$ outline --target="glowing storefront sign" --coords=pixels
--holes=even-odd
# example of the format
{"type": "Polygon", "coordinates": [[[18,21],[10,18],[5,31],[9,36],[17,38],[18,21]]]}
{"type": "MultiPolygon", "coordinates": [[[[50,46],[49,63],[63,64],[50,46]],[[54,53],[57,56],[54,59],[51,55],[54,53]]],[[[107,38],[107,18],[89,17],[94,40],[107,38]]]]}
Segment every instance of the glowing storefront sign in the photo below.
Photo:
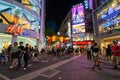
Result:
{"type": "Polygon", "coordinates": [[[120,2],[119,4],[120,1],[114,2],[115,1],[110,1],[112,2],[106,3],[106,5],[101,8],[97,14],[98,24],[99,30],[99,32],[102,36],[103,32],[105,34],[114,33],[120,30],[120,25],[119,27],[120,23],[120,2]],[[113,6],[114,4],[116,6],[113,6]],[[112,6],[110,6],[111,4],[112,6]]]}
{"type": "Polygon", "coordinates": [[[77,45],[85,45],[92,44],[92,41],[80,41],[78,42],[72,42],[72,44],[77,45]]]}
{"type": "Polygon", "coordinates": [[[84,3],[85,9],[88,9],[92,10],[93,8],[93,0],[84,0],[84,3]]]}
{"type": "Polygon", "coordinates": [[[115,25],[115,24],[120,23],[120,19],[115,19],[117,20],[112,20],[107,22],[103,24],[102,25],[103,28],[107,28],[107,27],[115,25]]]}
{"type": "Polygon", "coordinates": [[[84,4],[86,10],[87,8],[88,10],[89,6],[88,0],[84,0],[84,4]]]}
{"type": "Polygon", "coordinates": [[[18,27],[14,25],[11,25],[6,28],[6,33],[14,34],[21,35],[23,30],[23,27],[19,26],[18,27]]]}

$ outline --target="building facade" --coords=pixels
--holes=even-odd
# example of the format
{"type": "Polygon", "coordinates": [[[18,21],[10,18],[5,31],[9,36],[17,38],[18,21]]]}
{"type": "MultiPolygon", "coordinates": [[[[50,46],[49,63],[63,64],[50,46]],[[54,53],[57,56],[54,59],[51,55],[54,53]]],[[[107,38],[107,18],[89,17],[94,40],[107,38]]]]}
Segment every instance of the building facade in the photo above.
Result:
{"type": "MultiPolygon", "coordinates": [[[[94,33],[90,33],[90,31],[92,32],[90,29],[89,33],[86,29],[88,29],[88,27],[86,27],[86,23],[85,20],[86,22],[85,18],[86,19],[84,15],[86,15],[84,11],[84,5],[82,4],[76,4],[78,5],[74,5],[69,12],[63,21],[61,25],[60,34],[64,35],[65,36],[69,36],[71,42],[70,44],[74,47],[83,47],[89,44],[91,44],[91,42],[93,39],[93,34],[94,33]]],[[[92,21],[91,19],[90,21],[92,21]]]]}
{"type": "Polygon", "coordinates": [[[93,13],[94,17],[93,15],[94,29],[94,34],[96,42],[98,42],[98,43],[101,47],[105,47],[109,44],[112,44],[113,39],[114,40],[118,40],[119,43],[120,41],[120,35],[119,37],[120,31],[120,1],[118,0],[109,0],[95,10],[93,13]]]}
{"type": "Polygon", "coordinates": [[[69,37],[69,42],[68,40],[66,45],[70,45],[72,40],[72,34],[71,29],[72,31],[72,14],[71,10],[70,10],[67,15],[63,21],[60,26],[59,34],[58,35],[66,36],[69,37]]]}
{"type": "Polygon", "coordinates": [[[36,45],[40,48],[44,46],[44,30],[45,16],[44,18],[45,12],[45,0],[1,0],[0,3],[1,8],[0,9],[0,28],[1,26],[0,33],[0,51],[3,47],[6,48],[11,44],[12,44],[17,41],[18,42],[23,41],[25,45],[27,43],[28,43],[32,46],[34,47],[36,45]]]}

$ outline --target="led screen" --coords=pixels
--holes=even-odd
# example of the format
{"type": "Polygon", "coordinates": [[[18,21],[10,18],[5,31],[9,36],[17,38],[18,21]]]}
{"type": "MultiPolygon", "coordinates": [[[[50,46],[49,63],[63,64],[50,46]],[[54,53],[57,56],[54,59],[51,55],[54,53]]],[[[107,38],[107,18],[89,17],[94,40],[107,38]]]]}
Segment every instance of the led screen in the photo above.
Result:
{"type": "Polygon", "coordinates": [[[72,23],[73,25],[78,24],[84,23],[84,9],[83,5],[78,5],[72,8],[72,23]]]}
{"type": "Polygon", "coordinates": [[[72,30],[73,34],[84,32],[85,32],[85,27],[83,23],[83,25],[79,24],[78,25],[74,25],[72,26],[72,30]]]}

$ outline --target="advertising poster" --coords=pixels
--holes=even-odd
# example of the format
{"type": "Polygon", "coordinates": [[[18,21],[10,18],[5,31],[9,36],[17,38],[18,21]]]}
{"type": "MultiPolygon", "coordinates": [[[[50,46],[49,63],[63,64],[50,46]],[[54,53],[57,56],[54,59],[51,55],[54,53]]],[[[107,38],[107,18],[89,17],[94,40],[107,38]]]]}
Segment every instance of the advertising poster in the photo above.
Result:
{"type": "Polygon", "coordinates": [[[84,23],[84,9],[83,5],[79,5],[72,8],[72,23],[73,25],[78,24],[84,23]]]}
{"type": "Polygon", "coordinates": [[[84,10],[84,6],[81,4],[77,4],[79,5],[75,5],[72,9],[72,37],[73,41],[80,41],[84,40],[85,34],[84,35],[85,31],[85,23],[84,10]]]}

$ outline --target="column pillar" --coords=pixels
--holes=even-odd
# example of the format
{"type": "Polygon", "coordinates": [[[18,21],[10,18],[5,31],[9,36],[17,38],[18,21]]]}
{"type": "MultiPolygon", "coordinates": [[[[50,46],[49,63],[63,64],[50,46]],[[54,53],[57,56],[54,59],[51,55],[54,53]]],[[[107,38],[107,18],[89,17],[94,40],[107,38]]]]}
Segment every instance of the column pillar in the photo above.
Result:
{"type": "Polygon", "coordinates": [[[17,35],[12,35],[12,41],[11,39],[12,46],[14,42],[17,42],[17,35]]]}

